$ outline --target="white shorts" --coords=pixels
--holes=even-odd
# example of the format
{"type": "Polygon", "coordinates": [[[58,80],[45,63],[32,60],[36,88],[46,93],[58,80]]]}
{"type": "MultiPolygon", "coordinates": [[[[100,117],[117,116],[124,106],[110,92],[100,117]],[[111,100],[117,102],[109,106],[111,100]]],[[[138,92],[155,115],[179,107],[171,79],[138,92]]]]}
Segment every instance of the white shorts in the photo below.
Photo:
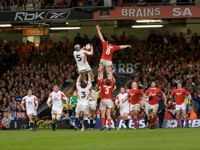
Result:
{"type": "Polygon", "coordinates": [[[80,114],[81,113],[82,113],[86,115],[90,114],[89,113],[89,105],[81,104],[83,103],[78,103],[76,109],[76,113],[80,114]]]}
{"type": "Polygon", "coordinates": [[[176,110],[186,110],[186,106],[185,101],[184,103],[180,105],[176,105],[176,110]]]}
{"type": "Polygon", "coordinates": [[[120,114],[122,118],[125,114],[125,113],[129,113],[129,107],[121,107],[120,110],[120,114]]]}
{"type": "Polygon", "coordinates": [[[112,67],[113,65],[112,61],[104,60],[106,59],[101,59],[100,62],[100,66],[108,67],[112,67]]]}
{"type": "Polygon", "coordinates": [[[153,105],[149,104],[148,103],[147,108],[148,110],[152,110],[153,108],[154,112],[156,109],[156,112],[158,108],[158,104],[153,105]]]}
{"type": "Polygon", "coordinates": [[[102,99],[100,103],[100,110],[108,108],[110,109],[113,108],[113,101],[110,99],[102,99]]]}
{"type": "Polygon", "coordinates": [[[95,100],[91,100],[93,101],[89,101],[89,110],[93,110],[92,111],[96,110],[96,104],[95,100]]]}
{"type": "Polygon", "coordinates": [[[62,114],[63,112],[63,108],[61,109],[54,109],[52,108],[51,114],[62,114]]]}
{"type": "Polygon", "coordinates": [[[140,104],[131,104],[130,109],[130,111],[134,111],[135,110],[140,111],[140,104]]]}
{"type": "Polygon", "coordinates": [[[36,116],[37,116],[37,111],[32,109],[27,109],[26,111],[27,115],[33,114],[31,115],[36,116]]]}
{"type": "Polygon", "coordinates": [[[86,67],[82,67],[85,69],[78,69],[78,72],[81,73],[85,73],[86,71],[86,73],[92,70],[89,64],[88,64],[86,65],[84,66],[86,67]]]}

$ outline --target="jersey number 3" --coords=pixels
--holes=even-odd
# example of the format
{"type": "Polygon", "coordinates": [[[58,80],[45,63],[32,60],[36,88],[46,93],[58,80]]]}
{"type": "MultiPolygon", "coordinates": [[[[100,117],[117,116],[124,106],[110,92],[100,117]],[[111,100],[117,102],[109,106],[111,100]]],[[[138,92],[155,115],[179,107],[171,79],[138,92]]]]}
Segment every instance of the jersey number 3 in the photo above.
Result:
{"type": "Polygon", "coordinates": [[[86,92],[81,92],[81,98],[85,98],[86,96],[86,92]]]}

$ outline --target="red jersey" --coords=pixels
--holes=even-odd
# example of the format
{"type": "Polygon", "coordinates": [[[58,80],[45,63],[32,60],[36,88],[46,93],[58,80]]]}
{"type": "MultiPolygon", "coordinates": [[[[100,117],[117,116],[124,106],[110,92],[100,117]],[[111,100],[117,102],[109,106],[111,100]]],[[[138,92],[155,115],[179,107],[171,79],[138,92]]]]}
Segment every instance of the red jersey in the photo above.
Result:
{"type": "Polygon", "coordinates": [[[120,49],[120,46],[113,45],[109,45],[105,40],[101,40],[103,46],[103,50],[101,59],[108,60],[108,61],[112,61],[112,58],[113,52],[120,49]]]}
{"type": "Polygon", "coordinates": [[[152,95],[149,97],[149,102],[147,102],[151,105],[155,105],[158,104],[158,95],[161,94],[162,96],[163,93],[160,89],[156,88],[149,88],[145,93],[146,96],[152,95]]]}
{"type": "Polygon", "coordinates": [[[171,97],[173,97],[175,94],[176,104],[176,105],[180,105],[184,103],[184,101],[185,95],[189,96],[189,92],[187,90],[183,89],[176,89],[171,93],[171,97]]]}
{"type": "Polygon", "coordinates": [[[111,80],[110,78],[111,84],[109,86],[107,85],[106,84],[104,80],[105,79],[99,79],[98,81],[98,85],[100,88],[100,98],[103,99],[111,99],[112,101],[112,92],[114,87],[113,82],[112,78],[111,80]]]}
{"type": "Polygon", "coordinates": [[[132,89],[128,92],[128,96],[127,97],[131,99],[131,104],[139,104],[139,98],[143,96],[144,94],[142,91],[136,88],[137,89],[132,89]]]}

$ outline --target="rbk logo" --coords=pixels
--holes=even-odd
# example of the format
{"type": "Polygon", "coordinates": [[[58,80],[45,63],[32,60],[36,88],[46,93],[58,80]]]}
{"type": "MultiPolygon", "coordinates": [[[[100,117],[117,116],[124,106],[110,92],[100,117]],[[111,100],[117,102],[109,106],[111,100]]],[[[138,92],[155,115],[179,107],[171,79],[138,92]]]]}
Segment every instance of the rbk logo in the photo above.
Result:
{"type": "Polygon", "coordinates": [[[69,17],[70,13],[70,11],[51,11],[47,12],[45,11],[33,12],[35,11],[30,12],[26,11],[28,12],[17,12],[16,11],[14,20],[17,21],[38,21],[42,20],[40,21],[47,20],[65,20],[69,17]]]}
{"type": "Polygon", "coordinates": [[[62,19],[60,20],[67,19],[69,17],[70,13],[70,11],[59,12],[51,11],[53,12],[48,12],[45,18],[47,20],[57,20],[62,19]]]}

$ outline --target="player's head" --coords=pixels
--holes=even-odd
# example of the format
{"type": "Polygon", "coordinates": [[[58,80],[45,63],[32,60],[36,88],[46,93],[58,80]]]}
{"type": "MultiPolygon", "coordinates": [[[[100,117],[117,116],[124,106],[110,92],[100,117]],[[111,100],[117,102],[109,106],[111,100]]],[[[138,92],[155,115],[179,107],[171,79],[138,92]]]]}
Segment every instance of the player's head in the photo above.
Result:
{"type": "Polygon", "coordinates": [[[124,94],[125,92],[125,88],[123,87],[120,88],[120,93],[124,94]]]}
{"type": "Polygon", "coordinates": [[[86,88],[87,87],[87,83],[83,81],[81,81],[80,84],[81,88],[86,88]]]}
{"type": "Polygon", "coordinates": [[[81,47],[79,44],[76,44],[74,47],[76,51],[80,51],[81,47]]]}
{"type": "Polygon", "coordinates": [[[111,83],[112,82],[108,79],[106,79],[105,82],[108,87],[111,83]]]}
{"type": "Polygon", "coordinates": [[[151,88],[155,88],[156,86],[156,84],[154,80],[151,84],[151,88]]]}
{"type": "Polygon", "coordinates": [[[77,96],[77,92],[75,90],[73,93],[74,98],[75,97],[77,96]]]}
{"type": "Polygon", "coordinates": [[[28,96],[31,96],[32,94],[32,90],[29,89],[28,92],[28,96]]]}
{"type": "Polygon", "coordinates": [[[114,41],[111,37],[107,42],[107,43],[112,45],[114,42],[114,41]]]}
{"type": "Polygon", "coordinates": [[[134,81],[132,84],[132,88],[137,88],[138,87],[137,82],[134,81]]]}
{"type": "Polygon", "coordinates": [[[56,85],[54,85],[53,91],[56,92],[58,92],[58,86],[56,85]]]}
{"type": "Polygon", "coordinates": [[[178,83],[177,86],[178,89],[181,89],[182,88],[182,84],[180,83],[178,83]]]}

